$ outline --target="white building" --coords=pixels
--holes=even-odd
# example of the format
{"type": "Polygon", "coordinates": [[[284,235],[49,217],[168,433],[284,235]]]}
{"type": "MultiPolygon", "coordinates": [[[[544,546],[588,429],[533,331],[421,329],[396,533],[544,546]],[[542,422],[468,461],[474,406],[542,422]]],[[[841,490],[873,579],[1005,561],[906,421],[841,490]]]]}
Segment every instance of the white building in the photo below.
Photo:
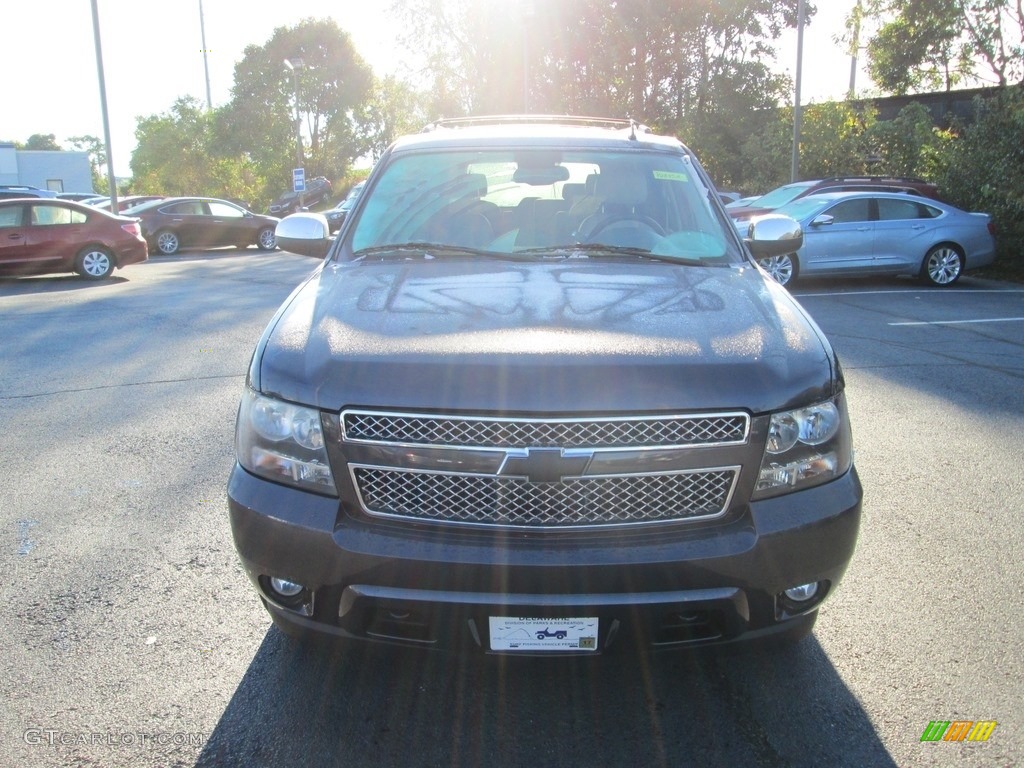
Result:
{"type": "Polygon", "coordinates": [[[11,143],[0,143],[0,185],[27,185],[58,192],[86,192],[93,191],[91,166],[87,152],[75,151],[20,150],[11,143]]]}

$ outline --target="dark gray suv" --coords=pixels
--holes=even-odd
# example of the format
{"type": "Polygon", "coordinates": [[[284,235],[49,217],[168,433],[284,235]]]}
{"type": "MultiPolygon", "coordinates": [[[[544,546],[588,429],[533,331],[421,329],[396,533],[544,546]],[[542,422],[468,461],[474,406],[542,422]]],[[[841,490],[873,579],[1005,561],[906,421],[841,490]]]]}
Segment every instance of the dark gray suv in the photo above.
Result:
{"type": "Polygon", "coordinates": [[[654,648],[682,648],[757,637],[799,638],[811,630],[821,602],[836,588],[854,551],[862,507],[840,365],[827,339],[794,299],[756,266],[756,258],[795,251],[802,233],[790,218],[765,217],[741,241],[697,159],[682,143],[625,121],[496,118],[445,122],[394,144],[380,160],[336,241],[321,214],[299,213],[278,224],[281,247],[325,259],[279,310],[256,346],[237,420],[237,460],[228,485],[231,526],[241,562],[273,620],[284,631],[478,653],[597,655],[631,642],[654,648]]]}

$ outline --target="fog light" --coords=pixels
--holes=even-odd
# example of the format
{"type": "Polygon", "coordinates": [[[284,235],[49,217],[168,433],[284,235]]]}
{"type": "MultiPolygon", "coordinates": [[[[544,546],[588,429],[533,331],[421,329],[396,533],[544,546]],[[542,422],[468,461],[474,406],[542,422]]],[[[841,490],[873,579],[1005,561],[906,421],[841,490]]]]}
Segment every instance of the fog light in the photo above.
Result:
{"type": "Polygon", "coordinates": [[[805,602],[815,597],[819,590],[819,584],[814,582],[787,589],[784,593],[788,599],[796,603],[805,602]]]}
{"type": "Polygon", "coordinates": [[[273,590],[281,596],[287,598],[297,597],[304,589],[302,585],[288,580],[276,577],[270,578],[270,585],[273,590]]]}

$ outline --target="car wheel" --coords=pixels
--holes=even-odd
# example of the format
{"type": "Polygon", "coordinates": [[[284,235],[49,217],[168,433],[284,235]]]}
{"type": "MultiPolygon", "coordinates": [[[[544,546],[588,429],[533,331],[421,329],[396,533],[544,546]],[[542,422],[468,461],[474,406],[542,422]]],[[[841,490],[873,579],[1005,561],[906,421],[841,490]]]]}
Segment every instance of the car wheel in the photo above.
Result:
{"type": "Polygon", "coordinates": [[[76,272],[84,278],[95,280],[103,279],[111,275],[115,267],[114,259],[110,252],[103,248],[97,247],[87,247],[80,252],[76,259],[76,272]]]}
{"type": "Polygon", "coordinates": [[[267,227],[259,231],[256,245],[262,250],[273,250],[277,248],[275,232],[274,228],[267,227]]]}
{"type": "Polygon", "coordinates": [[[788,285],[798,278],[799,266],[795,253],[782,255],[761,259],[758,262],[763,269],[774,279],[780,284],[784,286],[788,285]]]}
{"type": "Polygon", "coordinates": [[[175,233],[165,230],[158,233],[156,237],[156,242],[158,250],[165,255],[173,255],[179,250],[180,246],[179,239],[175,233]]]}
{"type": "Polygon", "coordinates": [[[924,282],[937,286],[950,286],[960,278],[963,266],[963,256],[957,248],[951,245],[940,245],[931,249],[926,256],[922,266],[921,277],[924,282]]]}

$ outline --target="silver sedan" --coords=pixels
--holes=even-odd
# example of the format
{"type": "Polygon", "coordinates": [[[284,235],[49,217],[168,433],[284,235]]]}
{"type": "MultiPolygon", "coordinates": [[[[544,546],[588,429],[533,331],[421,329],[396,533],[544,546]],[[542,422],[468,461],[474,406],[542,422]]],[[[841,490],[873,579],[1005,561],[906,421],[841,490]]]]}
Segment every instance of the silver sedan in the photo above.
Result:
{"type": "Polygon", "coordinates": [[[781,284],[788,284],[800,275],[811,276],[870,274],[913,275],[934,286],[953,285],[963,272],[990,264],[996,255],[991,216],[981,213],[969,213],[932,199],[897,193],[865,192],[843,192],[807,196],[777,209],[774,213],[787,215],[800,223],[804,236],[802,247],[795,253],[759,260],[760,265],[781,284]]]}

